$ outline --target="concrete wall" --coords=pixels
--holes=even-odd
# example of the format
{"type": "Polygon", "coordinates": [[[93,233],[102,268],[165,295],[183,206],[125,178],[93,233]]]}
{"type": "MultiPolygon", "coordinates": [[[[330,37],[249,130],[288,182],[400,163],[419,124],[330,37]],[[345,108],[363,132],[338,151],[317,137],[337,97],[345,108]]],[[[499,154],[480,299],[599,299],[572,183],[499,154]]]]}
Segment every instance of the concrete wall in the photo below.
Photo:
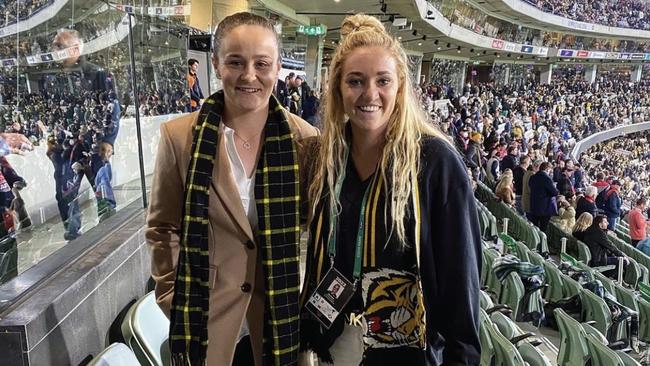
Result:
{"type": "Polygon", "coordinates": [[[108,219],[122,220],[123,225],[113,232],[103,234],[107,239],[100,241],[77,260],[62,268],[15,308],[3,314],[0,323],[0,362],[3,366],[52,365],[77,365],[90,355],[96,355],[107,346],[107,336],[110,325],[129,302],[144,295],[150,272],[150,259],[143,237],[144,212],[140,209],[132,212],[130,219],[117,215],[108,219]]]}

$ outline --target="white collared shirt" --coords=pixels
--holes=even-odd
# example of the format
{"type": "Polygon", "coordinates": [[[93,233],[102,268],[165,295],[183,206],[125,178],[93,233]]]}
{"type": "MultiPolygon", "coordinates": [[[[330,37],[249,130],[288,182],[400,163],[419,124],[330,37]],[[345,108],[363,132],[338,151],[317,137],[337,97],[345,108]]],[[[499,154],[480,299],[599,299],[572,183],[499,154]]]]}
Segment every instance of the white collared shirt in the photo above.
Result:
{"type": "MultiPolygon", "coordinates": [[[[235,141],[234,130],[222,124],[223,128],[223,136],[225,137],[226,149],[231,170],[238,189],[241,202],[250,224],[253,232],[257,229],[258,221],[257,213],[254,194],[255,182],[255,173],[249,178],[244,167],[236,148],[235,141]]],[[[241,341],[241,339],[250,334],[246,317],[244,319],[237,342],[241,341]]]]}

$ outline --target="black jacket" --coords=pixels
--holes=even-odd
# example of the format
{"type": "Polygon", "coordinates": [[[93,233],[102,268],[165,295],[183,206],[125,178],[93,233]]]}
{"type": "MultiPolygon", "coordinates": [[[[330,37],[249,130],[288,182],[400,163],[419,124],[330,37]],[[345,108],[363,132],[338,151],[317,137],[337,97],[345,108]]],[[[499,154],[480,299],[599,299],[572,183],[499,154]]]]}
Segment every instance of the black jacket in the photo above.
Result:
{"type": "Polygon", "coordinates": [[[586,212],[590,213],[594,218],[597,214],[597,208],[595,203],[588,200],[584,197],[582,197],[577,201],[576,212],[576,220],[582,213],[586,212]]]}
{"type": "MultiPolygon", "coordinates": [[[[425,357],[427,366],[450,365],[480,365],[480,345],[478,334],[481,251],[480,233],[476,205],[468,175],[459,155],[452,146],[437,138],[428,138],[422,142],[419,177],[418,182],[420,201],[420,272],[426,315],[427,347],[425,357]]],[[[330,268],[321,261],[329,259],[313,255],[322,249],[322,243],[308,246],[307,258],[313,258],[308,262],[303,290],[309,294],[317,284],[314,279],[316,268],[321,268],[321,276],[330,268]]],[[[410,219],[406,226],[408,241],[413,243],[413,225],[410,219]]],[[[307,344],[304,338],[308,332],[301,332],[303,347],[307,344]]]]}
{"type": "Polygon", "coordinates": [[[603,266],[607,264],[607,256],[614,256],[621,257],[625,255],[610,242],[605,231],[596,225],[592,225],[584,232],[584,243],[589,247],[592,257],[590,265],[593,266],[603,266]]]}
{"type": "Polygon", "coordinates": [[[556,197],[559,193],[555,187],[550,177],[544,172],[540,170],[529,179],[531,214],[535,216],[554,216],[558,214],[558,211],[556,197]]]}

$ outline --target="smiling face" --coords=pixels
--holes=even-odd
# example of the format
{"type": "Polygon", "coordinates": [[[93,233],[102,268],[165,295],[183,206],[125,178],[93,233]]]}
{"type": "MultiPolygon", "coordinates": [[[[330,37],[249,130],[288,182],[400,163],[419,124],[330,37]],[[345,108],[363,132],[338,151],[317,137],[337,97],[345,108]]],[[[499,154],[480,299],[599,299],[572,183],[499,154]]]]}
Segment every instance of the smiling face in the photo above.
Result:
{"type": "Polygon", "coordinates": [[[382,130],[386,128],[389,119],[393,112],[398,91],[399,81],[396,60],[388,51],[378,47],[360,47],[349,54],[342,67],[340,87],[344,110],[354,127],[368,131],[382,130]]]}
{"type": "Polygon", "coordinates": [[[220,47],[213,60],[218,73],[222,81],[226,107],[231,114],[239,114],[254,111],[268,107],[268,101],[272,92],[280,70],[278,47],[277,41],[272,31],[260,26],[252,25],[242,25],[234,28],[224,37],[220,47]]]}

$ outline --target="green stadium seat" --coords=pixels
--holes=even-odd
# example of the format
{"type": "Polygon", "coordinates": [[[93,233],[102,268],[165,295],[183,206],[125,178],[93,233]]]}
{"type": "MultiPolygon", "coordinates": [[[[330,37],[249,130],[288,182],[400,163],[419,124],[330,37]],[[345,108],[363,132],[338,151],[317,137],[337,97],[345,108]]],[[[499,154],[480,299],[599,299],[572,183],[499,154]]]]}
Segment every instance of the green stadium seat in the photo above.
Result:
{"type": "Polygon", "coordinates": [[[637,302],[639,309],[639,339],[644,342],[650,343],[650,302],[649,302],[642,298],[639,298],[637,302]]]}
{"type": "Polygon", "coordinates": [[[616,293],[614,281],[600,272],[596,270],[593,271],[594,275],[594,279],[598,280],[602,283],[604,288],[611,294],[616,297],[616,293]]]}
{"type": "Polygon", "coordinates": [[[489,328],[493,326],[490,319],[485,310],[481,309],[479,315],[480,320],[479,333],[479,337],[481,348],[481,357],[480,366],[491,366],[493,360],[495,356],[495,351],[491,336],[489,328]]]}
{"type": "Polygon", "coordinates": [[[525,292],[524,286],[518,274],[513,272],[506,276],[500,294],[499,303],[507,305],[513,310],[512,319],[515,320],[519,319],[522,309],[520,305],[525,292]]]}
{"type": "Polygon", "coordinates": [[[589,290],[580,291],[580,295],[582,302],[582,312],[584,321],[596,321],[593,325],[601,334],[607,336],[611,326],[612,326],[611,313],[605,301],[589,290]]]}
{"type": "Polygon", "coordinates": [[[133,352],[129,347],[122,343],[113,343],[105,349],[90,361],[86,366],[139,366],[141,365],[133,352]]]}
{"type": "Polygon", "coordinates": [[[581,262],[588,265],[591,260],[591,254],[590,250],[587,245],[582,242],[583,241],[576,240],[576,244],[578,253],[578,257],[577,259],[581,262]]]}
{"type": "Polygon", "coordinates": [[[548,286],[545,291],[544,296],[545,300],[551,302],[555,302],[564,298],[564,293],[562,275],[561,271],[551,262],[546,261],[542,264],[545,270],[545,279],[548,286]]]}
{"type": "Polygon", "coordinates": [[[525,365],[524,361],[521,356],[516,347],[512,344],[510,340],[500,333],[494,325],[487,327],[492,342],[494,346],[495,354],[495,361],[494,366],[520,366],[525,365]]]}
{"type": "Polygon", "coordinates": [[[559,366],[584,366],[589,359],[589,352],[585,342],[586,336],[585,331],[578,321],[569,316],[564,310],[557,308],[553,311],[560,335],[560,343],[557,361],[559,366]]]}
{"type": "MultiPolygon", "coordinates": [[[[607,345],[603,344],[598,338],[591,334],[587,334],[587,343],[589,351],[592,356],[591,366],[627,366],[621,358],[620,354],[613,350],[607,347],[607,345]]],[[[634,361],[637,365],[641,365],[630,358],[627,360],[634,361]]],[[[635,365],[634,363],[630,365],[635,365]]]]}
{"type": "Polygon", "coordinates": [[[485,282],[485,286],[497,294],[499,294],[501,290],[501,284],[494,273],[493,268],[492,270],[495,259],[501,255],[495,249],[488,249],[483,251],[483,257],[485,258],[487,271],[486,272],[485,282]]]}
{"type": "Polygon", "coordinates": [[[583,290],[582,286],[578,282],[572,278],[560,272],[561,279],[563,286],[563,294],[562,298],[567,298],[575,296],[580,294],[583,290]]]}
{"type": "Polygon", "coordinates": [[[152,291],[137,301],[128,311],[121,326],[122,334],[126,343],[131,348],[142,365],[153,366],[167,366],[170,360],[169,349],[167,345],[169,328],[169,321],[162,311],[156,303],[155,295],[152,291]]]}

